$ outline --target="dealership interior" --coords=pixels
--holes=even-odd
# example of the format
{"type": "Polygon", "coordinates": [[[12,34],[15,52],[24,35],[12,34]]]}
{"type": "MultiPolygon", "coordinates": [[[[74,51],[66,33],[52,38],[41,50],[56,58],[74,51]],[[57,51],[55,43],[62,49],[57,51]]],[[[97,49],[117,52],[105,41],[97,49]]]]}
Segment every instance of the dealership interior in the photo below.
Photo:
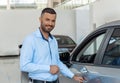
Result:
{"type": "MultiPolygon", "coordinates": [[[[74,49],[75,48],[84,40],[87,35],[91,33],[97,29],[101,26],[107,23],[120,20],[120,0],[0,0],[0,40],[1,38],[0,45],[0,66],[1,64],[0,71],[0,80],[4,83],[28,83],[26,72],[25,74],[21,74],[19,67],[19,58],[17,58],[17,59],[13,56],[20,55],[20,50],[22,46],[23,41],[26,36],[32,32],[36,31],[36,30],[40,25],[39,19],[42,9],[46,8],[47,7],[52,8],[56,11],[57,15],[55,26],[54,30],[50,33],[55,36],[55,37],[58,42],[58,48],[59,53],[61,56],[61,60],[67,60],[68,58],[64,56],[68,53],[71,54],[74,49]],[[12,59],[8,59],[9,55],[13,57],[12,59]],[[7,59],[4,59],[4,56],[7,56],[7,59]],[[66,54],[61,54],[66,51],[66,54]],[[71,49],[69,46],[68,46],[70,43],[71,49]],[[69,47],[68,49],[65,48],[69,47]]],[[[70,82],[71,80],[70,81],[65,83],[78,83],[76,82],[70,82]]],[[[31,83],[30,81],[29,79],[29,83],[31,83]]],[[[88,82],[84,82],[84,83],[88,83],[88,82]]],[[[99,82],[95,82],[95,83],[99,83],[99,82]]],[[[89,82],[89,83],[93,83],[91,82],[89,82]]],[[[100,83],[104,83],[102,82],[100,82],[100,83]]]]}

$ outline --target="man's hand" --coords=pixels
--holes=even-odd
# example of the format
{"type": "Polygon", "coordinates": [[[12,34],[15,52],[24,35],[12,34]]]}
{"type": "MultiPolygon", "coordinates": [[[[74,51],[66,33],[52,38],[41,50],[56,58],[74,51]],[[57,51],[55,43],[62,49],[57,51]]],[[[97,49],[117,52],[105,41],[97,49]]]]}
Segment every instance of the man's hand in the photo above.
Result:
{"type": "Polygon", "coordinates": [[[83,83],[83,79],[84,81],[83,77],[75,75],[74,75],[73,79],[79,82],[79,83],[83,83]]]}
{"type": "Polygon", "coordinates": [[[50,73],[53,74],[57,74],[59,71],[59,67],[55,65],[50,65],[50,73]]]}

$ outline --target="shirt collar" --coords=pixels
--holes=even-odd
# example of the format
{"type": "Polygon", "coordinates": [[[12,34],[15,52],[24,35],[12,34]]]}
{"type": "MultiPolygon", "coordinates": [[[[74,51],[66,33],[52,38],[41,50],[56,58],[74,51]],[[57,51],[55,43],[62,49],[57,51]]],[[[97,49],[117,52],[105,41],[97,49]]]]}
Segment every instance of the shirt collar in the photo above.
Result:
{"type": "MultiPolygon", "coordinates": [[[[36,37],[38,37],[42,38],[46,40],[39,28],[38,28],[35,33],[36,37]]],[[[53,37],[51,33],[49,33],[49,36],[52,40],[53,38],[53,37]]]]}

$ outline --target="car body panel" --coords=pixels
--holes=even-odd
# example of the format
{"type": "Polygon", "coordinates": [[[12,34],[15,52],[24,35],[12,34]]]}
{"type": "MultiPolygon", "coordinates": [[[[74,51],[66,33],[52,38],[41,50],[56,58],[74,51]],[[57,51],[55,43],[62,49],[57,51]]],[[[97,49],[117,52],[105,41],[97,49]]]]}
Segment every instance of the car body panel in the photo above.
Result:
{"type": "Polygon", "coordinates": [[[73,65],[74,66],[69,69],[76,74],[80,74],[81,75],[85,78],[85,82],[88,83],[119,83],[120,81],[119,72],[120,74],[120,69],[119,68],[115,68],[102,66],[97,66],[91,65],[93,66],[87,65],[88,66],[82,65],[75,65],[77,64],[73,65]],[[80,68],[83,68],[85,72],[85,68],[87,71],[87,73],[80,72],[83,70],[80,68]],[[112,72],[113,71],[115,72],[112,72]]]}

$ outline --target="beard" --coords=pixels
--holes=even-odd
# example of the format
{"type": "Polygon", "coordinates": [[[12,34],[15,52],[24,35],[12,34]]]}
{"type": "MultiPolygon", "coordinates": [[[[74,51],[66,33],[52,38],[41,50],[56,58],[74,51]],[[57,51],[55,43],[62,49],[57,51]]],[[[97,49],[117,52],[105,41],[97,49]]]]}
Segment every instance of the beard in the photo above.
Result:
{"type": "Polygon", "coordinates": [[[53,30],[54,26],[50,25],[47,25],[41,24],[41,28],[43,32],[48,33],[49,33],[53,30]]]}

